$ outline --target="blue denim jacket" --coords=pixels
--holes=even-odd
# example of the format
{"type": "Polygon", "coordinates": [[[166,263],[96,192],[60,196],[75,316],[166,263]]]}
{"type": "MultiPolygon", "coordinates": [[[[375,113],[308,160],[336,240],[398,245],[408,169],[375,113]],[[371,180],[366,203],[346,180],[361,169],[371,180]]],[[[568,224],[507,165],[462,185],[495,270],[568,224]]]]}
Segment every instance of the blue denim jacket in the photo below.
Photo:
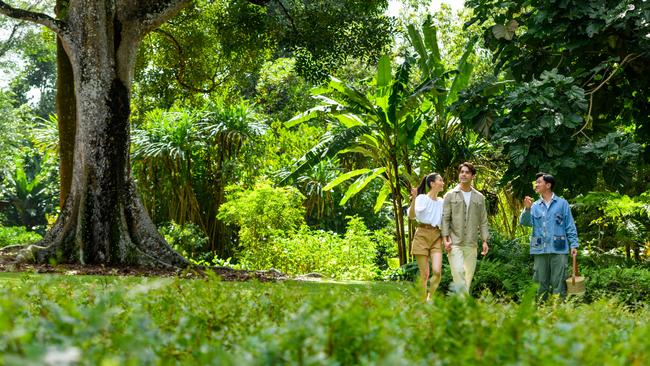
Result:
{"type": "Polygon", "coordinates": [[[548,208],[543,202],[542,198],[534,202],[530,210],[524,210],[520,217],[520,224],[533,227],[533,232],[530,239],[530,254],[569,254],[569,243],[571,248],[578,248],[578,243],[577,230],[568,203],[565,199],[554,195],[548,208]]]}

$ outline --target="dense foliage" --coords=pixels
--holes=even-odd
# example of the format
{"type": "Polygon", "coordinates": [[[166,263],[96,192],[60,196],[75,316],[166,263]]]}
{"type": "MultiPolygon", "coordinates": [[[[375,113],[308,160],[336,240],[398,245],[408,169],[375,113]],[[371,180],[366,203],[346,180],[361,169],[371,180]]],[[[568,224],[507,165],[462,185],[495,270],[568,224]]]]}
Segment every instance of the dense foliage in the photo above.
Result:
{"type": "MultiPolygon", "coordinates": [[[[474,185],[488,197],[493,235],[491,255],[480,261],[472,294],[485,290],[519,299],[530,284],[530,260],[524,243],[528,232],[517,224],[522,194],[532,194],[531,179],[539,169],[558,176],[557,193],[571,200],[588,273],[594,273],[593,289],[618,296],[613,283],[617,266],[643,281],[650,239],[648,139],[648,4],[644,1],[609,1],[606,8],[593,1],[467,1],[468,8],[456,14],[447,7],[429,15],[429,2],[418,0],[399,2],[404,12],[393,20],[384,13],[387,1],[198,1],[145,40],[138,59],[132,104],[132,169],[142,200],[157,226],[176,250],[195,261],[258,269],[274,268],[296,275],[314,271],[333,278],[412,278],[415,268],[407,252],[413,224],[403,216],[409,189],[425,172],[436,171],[443,174],[448,188],[455,184],[457,163],[472,159],[480,169],[474,185]]],[[[35,241],[56,218],[59,187],[57,117],[48,115],[54,111],[54,37],[49,31],[6,22],[1,16],[0,23],[13,37],[0,44],[0,66],[6,75],[0,97],[0,216],[8,245],[35,241]]],[[[444,289],[450,278],[446,271],[440,288],[444,289]]]]}
{"type": "Polygon", "coordinates": [[[20,226],[16,226],[4,227],[0,226],[0,248],[11,245],[21,245],[27,243],[32,243],[37,241],[41,239],[41,235],[35,232],[26,230],[25,227],[20,226]]]}
{"type": "Polygon", "coordinates": [[[640,365],[650,362],[646,339],[650,334],[650,315],[647,306],[631,311],[612,301],[600,300],[592,304],[558,303],[536,306],[529,291],[520,304],[497,301],[488,295],[479,301],[457,297],[435,298],[425,305],[418,300],[417,291],[411,284],[369,284],[353,285],[296,283],[224,283],[212,278],[197,280],[163,279],[9,276],[3,275],[0,280],[0,364],[57,363],[124,365],[167,363],[179,364],[264,365],[289,364],[303,365],[370,364],[410,365],[422,363],[451,364],[478,364],[571,365],[575,364],[640,365]]]}
{"type": "Polygon", "coordinates": [[[634,195],[647,190],[635,184],[635,176],[644,177],[648,162],[648,81],[647,67],[650,56],[650,40],[647,35],[647,23],[650,7],[646,1],[609,1],[605,3],[598,1],[514,1],[505,2],[472,0],[465,3],[474,10],[475,17],[467,24],[482,24],[484,31],[484,43],[492,52],[496,62],[495,75],[503,71],[506,79],[512,80],[508,87],[495,91],[491,82],[480,85],[466,95],[461,115],[464,120],[487,134],[493,133],[497,143],[504,144],[509,168],[503,179],[504,183],[513,181],[519,194],[529,191],[528,181],[530,174],[542,169],[558,175],[570,189],[571,195],[591,189],[620,190],[634,195]],[[571,90],[571,95],[546,95],[549,86],[561,90],[571,90]],[[539,129],[552,128],[540,141],[539,129]],[[583,172],[580,176],[573,175],[574,169],[583,172]],[[557,140],[561,138],[564,144],[560,149],[557,140]]]}
{"type": "Polygon", "coordinates": [[[341,235],[333,232],[312,229],[305,225],[304,209],[301,205],[302,195],[294,188],[274,188],[267,184],[259,183],[253,190],[232,192],[232,197],[220,209],[219,217],[229,224],[237,225],[239,229],[239,246],[237,250],[239,267],[254,269],[264,269],[273,268],[292,275],[312,273],[337,279],[373,279],[379,276],[379,265],[386,262],[386,248],[391,246],[393,239],[380,231],[370,232],[359,217],[349,217],[345,234],[341,235]]]}

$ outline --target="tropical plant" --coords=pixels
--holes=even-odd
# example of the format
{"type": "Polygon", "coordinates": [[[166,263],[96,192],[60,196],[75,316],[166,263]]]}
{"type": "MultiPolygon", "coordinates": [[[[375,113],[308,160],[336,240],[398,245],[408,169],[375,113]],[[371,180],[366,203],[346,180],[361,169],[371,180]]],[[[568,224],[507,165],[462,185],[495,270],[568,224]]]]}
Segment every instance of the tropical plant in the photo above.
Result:
{"type": "Polygon", "coordinates": [[[492,143],[499,147],[508,166],[501,180],[501,185],[512,184],[515,195],[521,197],[525,194],[532,194],[531,180],[537,172],[542,171],[555,175],[560,183],[557,188],[572,196],[582,191],[596,187],[598,176],[602,176],[606,185],[615,189],[630,185],[630,164],[639,154],[641,145],[634,142],[634,137],[630,132],[613,131],[594,140],[579,136],[584,128],[583,113],[587,113],[588,105],[584,89],[577,85],[574,78],[559,74],[557,70],[543,71],[540,77],[529,82],[513,83],[501,83],[498,88],[490,87],[487,83],[481,84],[465,95],[455,107],[464,123],[490,139],[492,143]],[[576,175],[575,170],[580,170],[584,174],[576,175]]]}
{"type": "MultiPolygon", "coordinates": [[[[648,93],[650,82],[648,70],[650,50],[646,29],[650,6],[647,1],[609,1],[605,7],[597,0],[537,1],[516,0],[505,2],[469,0],[465,4],[473,9],[474,17],[468,24],[481,25],[484,30],[484,45],[492,51],[495,61],[495,76],[503,70],[518,83],[500,91],[493,99],[486,88],[481,88],[469,98],[464,98],[462,115],[464,121],[487,134],[495,134],[496,144],[504,147],[509,166],[503,180],[513,180],[517,196],[530,192],[531,175],[540,170],[548,171],[558,176],[571,196],[595,189],[628,190],[636,177],[643,182],[647,180],[643,174],[634,174],[648,169],[648,153],[639,154],[650,133],[648,127],[648,93]],[[601,176],[607,187],[596,187],[601,176]]],[[[647,186],[642,187],[633,194],[644,192],[647,186]]]]}
{"type": "Polygon", "coordinates": [[[35,120],[35,124],[31,131],[31,140],[34,145],[42,155],[56,159],[58,159],[59,148],[58,121],[57,115],[51,115],[46,119],[38,117],[35,120]]]}
{"type": "Polygon", "coordinates": [[[239,227],[239,251],[242,259],[259,263],[272,260],[272,258],[267,258],[273,238],[277,236],[284,236],[303,225],[305,210],[302,204],[304,197],[295,187],[272,187],[269,181],[260,181],[250,190],[244,190],[237,186],[231,186],[227,201],[219,207],[218,218],[225,223],[239,227]]]}
{"type": "Polygon", "coordinates": [[[245,102],[230,104],[220,101],[215,101],[197,111],[181,108],[175,108],[169,111],[156,110],[146,114],[146,122],[133,132],[133,151],[134,171],[142,190],[143,203],[149,210],[155,221],[163,222],[172,220],[182,225],[189,221],[199,226],[210,239],[210,250],[221,255],[227,255],[230,231],[216,217],[219,207],[225,200],[224,187],[237,181],[241,174],[237,160],[240,152],[246,142],[264,133],[267,127],[258,118],[251,105],[245,102]]]}
{"type": "Polygon", "coordinates": [[[35,165],[31,168],[25,166],[21,159],[18,159],[15,164],[15,171],[6,177],[4,184],[0,184],[0,194],[11,206],[15,212],[15,218],[11,220],[12,215],[9,216],[11,224],[20,225],[24,226],[28,230],[40,230],[42,235],[44,229],[42,226],[46,224],[46,213],[52,210],[52,192],[48,188],[48,171],[42,170],[38,159],[34,160],[35,165]]]}
{"type": "Polygon", "coordinates": [[[290,127],[322,116],[331,126],[319,143],[303,156],[294,167],[293,171],[284,178],[285,182],[296,177],[304,171],[326,158],[345,153],[357,153],[367,158],[367,167],[353,170],[342,174],[328,184],[324,189],[331,189],[352,178],[357,178],[349,187],[340,202],[341,206],[375,179],[382,179],[384,183],[376,199],[375,212],[380,209],[389,196],[392,204],[400,262],[404,264],[407,260],[407,253],[403,207],[403,197],[408,194],[415,171],[414,149],[421,141],[430,125],[439,124],[446,126],[449,121],[448,107],[457,99],[459,91],[467,84],[473,66],[467,60],[473,49],[474,41],[469,42],[456,70],[446,71],[442,64],[437,42],[436,30],[428,20],[420,33],[412,25],[409,29],[409,36],[419,57],[406,56],[393,76],[390,58],[384,56],[380,60],[370,93],[364,93],[346,84],[334,77],[324,86],[313,90],[315,97],[320,100],[321,104],[298,115],[287,122],[290,127]],[[417,85],[412,87],[415,65],[419,66],[422,81],[417,85]]]}
{"type": "Polygon", "coordinates": [[[581,212],[588,210],[597,210],[597,216],[587,225],[597,230],[586,230],[585,236],[594,237],[593,233],[597,233],[596,240],[600,245],[600,249],[610,249],[603,246],[602,234],[608,226],[615,231],[611,234],[617,246],[623,247],[627,258],[631,259],[631,252],[635,253],[634,257],[637,262],[641,262],[641,249],[650,242],[650,224],[648,220],[650,216],[650,191],[640,195],[632,197],[615,192],[591,192],[576,198],[576,208],[581,212]]]}
{"type": "Polygon", "coordinates": [[[165,238],[168,243],[178,252],[188,259],[198,261],[209,259],[211,256],[205,254],[210,252],[207,247],[208,242],[208,238],[201,228],[191,223],[180,225],[173,221],[159,228],[160,232],[165,238]]]}
{"type": "Polygon", "coordinates": [[[41,235],[33,231],[29,231],[23,226],[12,226],[6,227],[0,226],[0,248],[7,246],[14,245],[22,245],[36,242],[42,238],[41,235]]]}
{"type": "Polygon", "coordinates": [[[331,214],[334,209],[334,199],[332,191],[324,189],[328,183],[335,179],[339,175],[338,162],[334,159],[329,159],[320,162],[307,172],[296,179],[296,181],[300,186],[301,190],[306,197],[305,204],[307,218],[313,218],[315,222],[322,220],[328,212],[331,214]]]}

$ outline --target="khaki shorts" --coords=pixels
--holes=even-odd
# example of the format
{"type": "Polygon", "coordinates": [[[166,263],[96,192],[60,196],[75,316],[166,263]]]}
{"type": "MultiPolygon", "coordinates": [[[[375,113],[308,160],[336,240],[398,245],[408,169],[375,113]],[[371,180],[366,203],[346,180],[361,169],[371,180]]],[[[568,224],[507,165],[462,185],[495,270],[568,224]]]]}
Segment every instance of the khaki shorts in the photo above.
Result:
{"type": "Polygon", "coordinates": [[[438,227],[424,226],[418,226],[415,233],[411,246],[411,255],[429,255],[431,251],[442,253],[442,241],[441,232],[438,227]]]}

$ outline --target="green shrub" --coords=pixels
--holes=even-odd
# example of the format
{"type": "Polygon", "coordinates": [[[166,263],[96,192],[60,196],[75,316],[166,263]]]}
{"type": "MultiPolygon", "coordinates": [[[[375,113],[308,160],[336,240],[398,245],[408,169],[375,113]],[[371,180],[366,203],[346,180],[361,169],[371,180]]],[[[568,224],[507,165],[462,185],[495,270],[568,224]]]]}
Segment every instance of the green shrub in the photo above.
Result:
{"type": "Polygon", "coordinates": [[[211,257],[208,246],[208,236],[196,225],[191,223],[187,223],[180,225],[174,222],[171,222],[159,228],[160,233],[164,236],[167,242],[178,252],[188,259],[199,260],[205,260],[211,257]]]}
{"type": "Polygon", "coordinates": [[[650,270],[645,268],[635,267],[624,268],[617,266],[611,266],[602,268],[594,267],[584,267],[581,271],[581,275],[587,277],[585,284],[586,290],[586,300],[591,301],[601,298],[608,298],[613,297],[628,305],[637,306],[650,303],[650,270]]]}
{"type": "MultiPolygon", "coordinates": [[[[385,270],[382,277],[386,280],[393,281],[414,281],[418,275],[419,269],[416,262],[412,261],[403,265],[398,268],[393,269],[389,268],[385,270]]],[[[443,257],[443,272],[445,265],[445,260],[443,257]]]]}
{"type": "Polygon", "coordinates": [[[491,231],[489,243],[490,248],[487,257],[492,261],[496,261],[508,263],[511,262],[516,262],[525,265],[532,264],[533,260],[531,254],[530,256],[528,238],[519,238],[511,239],[507,238],[497,231],[491,231]]]}
{"type": "Polygon", "coordinates": [[[372,232],[372,240],[376,245],[376,255],[375,262],[380,270],[387,270],[389,267],[388,261],[390,258],[394,258],[398,256],[396,241],[394,233],[394,229],[384,228],[372,232]]]}
{"type": "Polygon", "coordinates": [[[31,231],[27,231],[25,227],[21,226],[17,226],[5,227],[0,226],[0,247],[3,247],[11,245],[15,245],[30,244],[38,241],[42,239],[41,235],[35,232],[31,231]]]}
{"type": "Polygon", "coordinates": [[[495,261],[488,257],[477,262],[477,266],[473,280],[471,292],[473,296],[478,296],[485,290],[489,290],[493,295],[501,297],[507,297],[512,299],[518,301],[528,288],[533,284],[532,275],[532,266],[519,262],[513,260],[509,262],[495,261]]]}
{"type": "Polygon", "coordinates": [[[314,272],[337,279],[372,279],[377,276],[378,244],[383,253],[391,253],[388,247],[393,240],[386,232],[370,233],[360,217],[349,217],[345,234],[341,236],[335,233],[311,229],[305,225],[302,203],[304,197],[293,187],[272,187],[267,183],[260,183],[251,191],[231,192],[228,201],[220,209],[219,218],[230,224],[239,225],[240,245],[237,258],[243,268],[258,269],[267,269],[274,268],[289,274],[304,274],[314,272]]]}
{"type": "Polygon", "coordinates": [[[263,269],[274,268],[289,274],[304,274],[314,272],[337,279],[353,279],[366,280],[376,278],[378,270],[375,263],[376,253],[376,246],[372,236],[361,219],[357,217],[349,217],[346,232],[342,237],[335,233],[311,229],[305,225],[296,231],[272,237],[263,247],[258,248],[254,251],[244,251],[240,261],[245,267],[255,269],[263,269]]]}
{"type": "Polygon", "coordinates": [[[258,183],[253,191],[239,191],[234,187],[230,187],[226,202],[221,206],[217,217],[227,223],[239,226],[240,250],[244,257],[257,257],[265,255],[272,238],[283,235],[296,229],[305,223],[304,219],[305,211],[302,206],[303,196],[295,187],[272,187],[269,182],[258,183]]]}
{"type": "Polygon", "coordinates": [[[522,296],[532,284],[533,262],[532,256],[529,253],[529,246],[527,240],[513,239],[508,239],[498,232],[492,231],[490,234],[490,249],[488,255],[483,258],[479,253],[477,265],[472,285],[471,293],[475,296],[479,296],[482,291],[489,290],[494,296],[505,296],[517,300],[522,296]]]}

